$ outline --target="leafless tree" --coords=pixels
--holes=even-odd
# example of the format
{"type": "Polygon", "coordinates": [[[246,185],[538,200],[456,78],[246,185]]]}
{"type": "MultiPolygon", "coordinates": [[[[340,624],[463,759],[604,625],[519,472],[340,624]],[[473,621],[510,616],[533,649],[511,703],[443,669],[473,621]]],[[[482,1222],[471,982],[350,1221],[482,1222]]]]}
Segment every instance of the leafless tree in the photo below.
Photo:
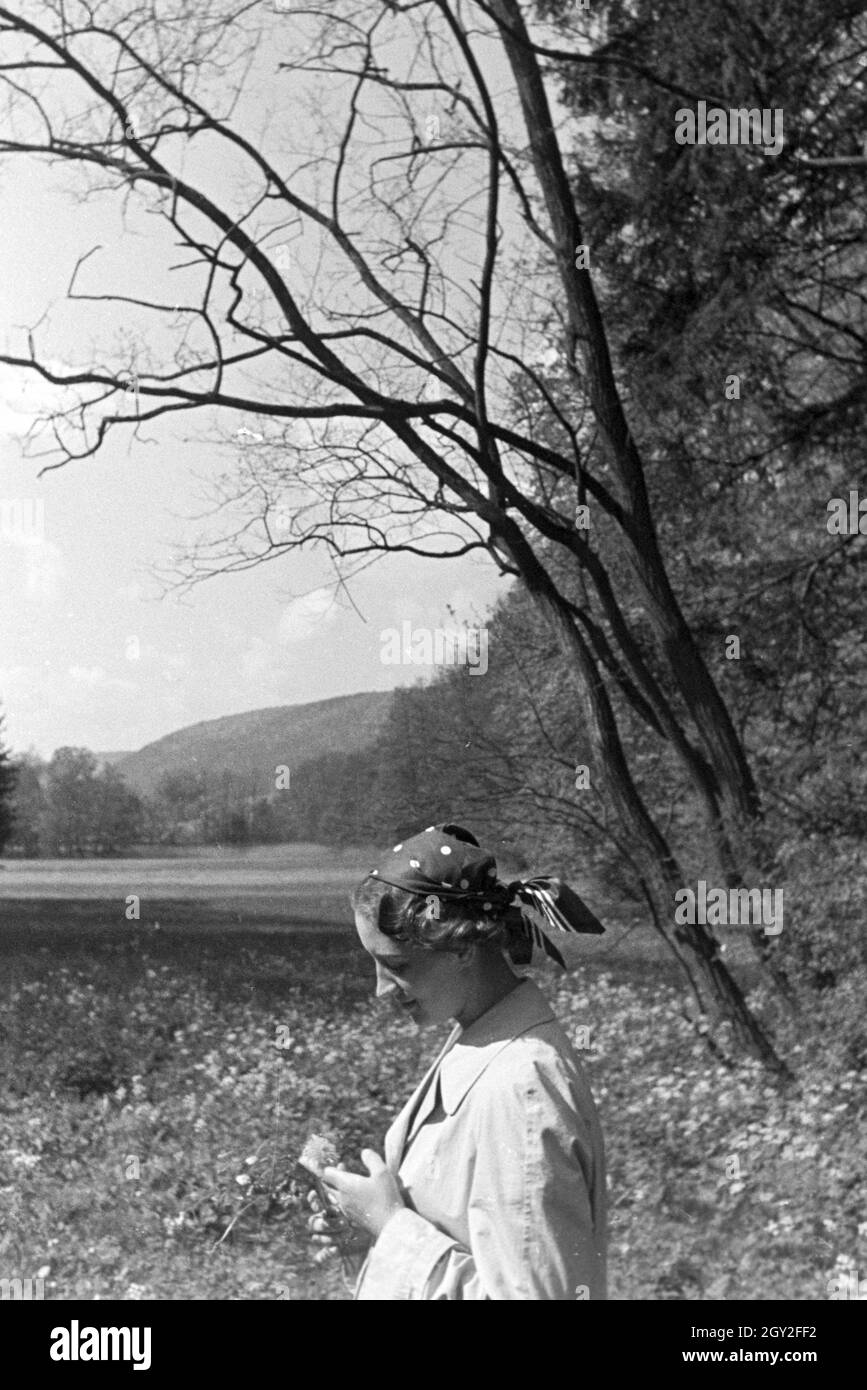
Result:
{"type": "MultiPolygon", "coordinates": [[[[0,73],[9,95],[1,153],[76,167],[86,193],[138,216],[150,211],[173,229],[185,285],[198,284],[194,304],[101,287],[94,247],[80,255],[67,294],[82,315],[120,304],[139,335],[108,363],[58,370],[40,324],[29,333],[27,350],[0,358],[68,390],[68,399],[31,441],[46,470],[96,454],[111,431],[127,429],[143,442],[152,423],[192,411],[241,416],[238,457],[218,483],[221,535],[192,556],[187,579],[240,570],[312,545],[325,547],[344,588],[359,568],[394,550],[438,558],[480,551],[524,586],[578,675],[593,749],[593,778],[640,865],[653,921],[682,967],[706,1029],[732,1023],[739,1041],[779,1071],[781,1065],[707,928],[672,926],[673,894],[687,882],[676,852],[647,805],[625,758],[618,717],[636,718],[673,754],[705,820],[717,867],[731,887],[768,868],[759,797],[741,742],[670,584],[654,526],[639,446],[629,429],[593,284],[592,247],[586,247],[540,59],[518,0],[338,0],[302,5],[173,0],[32,0],[0,11],[0,73]],[[547,558],[556,552],[575,571],[577,600],[556,583],[547,558]],[[515,407],[516,384],[548,415],[541,433],[515,407]],[[641,615],[651,628],[659,679],[639,638],[641,615]]],[[[754,942],[766,960],[769,940],[756,928],[754,942]]],[[[588,16],[576,11],[576,45],[588,16]]]]}

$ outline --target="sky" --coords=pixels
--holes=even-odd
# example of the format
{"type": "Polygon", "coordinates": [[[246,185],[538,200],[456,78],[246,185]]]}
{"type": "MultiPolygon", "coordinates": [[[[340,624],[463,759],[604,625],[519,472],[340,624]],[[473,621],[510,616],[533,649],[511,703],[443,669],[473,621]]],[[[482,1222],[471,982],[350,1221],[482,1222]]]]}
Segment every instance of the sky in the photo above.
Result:
{"type": "MultiPolygon", "coordinates": [[[[24,456],[23,434],[35,415],[57,399],[49,385],[0,363],[0,556],[0,709],[5,715],[5,740],[17,753],[31,747],[44,757],[61,745],[86,746],[98,751],[133,749],[185,725],[255,708],[312,701],[361,690],[386,689],[417,680],[420,668],[382,664],[382,632],[406,622],[434,629],[449,624],[448,607],[470,624],[478,624],[506,585],[489,559],[479,555],[436,561],[404,555],[386,556],[354,579],[348,599],[334,596],[334,570],[322,553],[304,552],[241,574],[216,577],[182,595],[168,591],[160,575],[208,500],[208,483],[228,464],[237,446],[209,442],[191,417],[178,426],[159,425],[138,443],[122,428],[110,435],[98,455],[37,476],[38,462],[24,456]]],[[[117,196],[79,200],[73,170],[18,156],[0,159],[0,215],[4,229],[0,291],[0,336],[5,351],[25,354],[25,327],[35,326],[46,359],[60,366],[99,360],[112,363],[133,332],[135,317],[117,306],[94,317],[87,306],[63,302],[77,259],[92,248],[101,248],[81,268],[77,287],[91,291],[104,284],[144,287],[152,297],[181,297],[185,280],[164,234],[131,198],[125,210],[117,196]]],[[[258,100],[261,114],[280,108],[262,78],[249,81],[245,101],[258,100]]],[[[229,189],[234,171],[211,169],[209,176],[229,189]]],[[[317,138],[312,126],[296,129],[298,144],[317,138]]],[[[238,117],[255,122],[257,110],[248,104],[238,117]]],[[[244,424],[238,416],[223,421],[224,430],[244,424]]],[[[266,23],[280,25],[287,16],[273,13],[266,23]]]]}

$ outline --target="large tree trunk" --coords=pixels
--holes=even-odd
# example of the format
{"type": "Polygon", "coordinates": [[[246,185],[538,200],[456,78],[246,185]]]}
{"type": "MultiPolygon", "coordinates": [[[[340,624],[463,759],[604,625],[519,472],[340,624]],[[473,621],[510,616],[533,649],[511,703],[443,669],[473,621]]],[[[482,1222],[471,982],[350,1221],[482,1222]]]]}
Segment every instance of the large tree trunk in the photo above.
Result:
{"type": "MultiPolygon", "coordinates": [[[[640,455],[628,428],[612,366],[605,330],[589,270],[575,266],[575,248],[583,243],[580,221],[555,135],[544,85],[517,0],[491,0],[490,8],[500,22],[504,46],[518,89],[535,171],[550,220],[571,333],[569,358],[574,371],[580,344],[587,393],[621,491],[625,516],[626,554],[647,610],[658,646],[702,742],[708,763],[696,757],[686,740],[674,735],[674,742],[703,805],[727,887],[773,882],[774,857],[763,830],[760,798],[745,753],[725,703],[700,652],[670,584],[656,536],[640,455]],[[747,847],[735,852],[732,838],[747,838],[747,847]]],[[[787,982],[775,966],[775,944],[759,928],[750,932],[752,946],[791,1006],[793,999],[787,982]]],[[[639,671],[632,669],[642,687],[639,671]]]]}
{"type": "Polygon", "coordinates": [[[621,500],[626,516],[627,555],[643,597],[660,648],[702,740],[719,785],[725,811],[734,826],[745,819],[754,822],[760,817],[760,801],[750,768],[727,709],[698,648],[669,582],[655,533],[640,455],[629,431],[613,371],[604,327],[589,270],[575,268],[575,249],[583,243],[580,221],[555,135],[544,85],[517,0],[491,0],[490,8],[500,22],[504,46],[518,87],[534,167],[549,217],[571,333],[569,358],[575,371],[579,344],[588,396],[622,494],[621,500]]]}
{"type": "Polygon", "coordinates": [[[654,926],[682,967],[700,1015],[706,1020],[709,1035],[719,1053],[726,1051],[716,1036],[718,1025],[725,1020],[733,1025],[738,1042],[784,1079],[791,1079],[789,1069],[776,1053],[769,1037],[749,1010],[740,987],[725,964],[713,933],[700,923],[682,929],[671,922],[676,892],[685,886],[685,876],[664,835],[654,821],[631,776],[604,681],[563,597],[522,539],[509,547],[532,599],[555,634],[566,657],[577,666],[585,694],[586,723],[592,739],[597,769],[601,769],[607,794],[630,841],[643,872],[654,926]]]}

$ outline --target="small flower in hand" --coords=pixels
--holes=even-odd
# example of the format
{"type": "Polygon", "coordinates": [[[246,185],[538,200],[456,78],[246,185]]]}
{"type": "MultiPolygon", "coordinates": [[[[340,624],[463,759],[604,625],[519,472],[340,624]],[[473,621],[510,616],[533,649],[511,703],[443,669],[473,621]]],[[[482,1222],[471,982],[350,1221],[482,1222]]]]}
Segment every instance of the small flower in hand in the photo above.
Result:
{"type": "Polygon", "coordinates": [[[376,1239],[389,1219],[405,1205],[398,1179],[374,1150],[364,1149],[360,1155],[368,1171],[366,1175],[350,1173],[330,1165],[323,1170],[322,1177],[327,1187],[333,1190],[333,1199],[350,1222],[365,1229],[376,1239]]]}

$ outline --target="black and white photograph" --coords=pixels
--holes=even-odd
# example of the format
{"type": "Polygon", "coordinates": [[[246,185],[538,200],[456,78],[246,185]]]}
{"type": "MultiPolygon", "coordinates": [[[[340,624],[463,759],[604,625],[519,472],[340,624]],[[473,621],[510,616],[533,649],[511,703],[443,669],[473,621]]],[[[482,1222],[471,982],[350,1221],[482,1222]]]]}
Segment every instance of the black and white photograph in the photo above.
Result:
{"type": "MultiPolygon", "coordinates": [[[[297,1302],[478,1301],[674,1304],[664,1363],[824,1363],[819,1316],[851,1329],[846,1303],[867,1301],[867,3],[854,0],[0,0],[0,1301],[56,1307],[25,1352],[33,1369],[101,1361],[165,1375],[169,1305],[276,1302],[279,1330],[297,1302]]],[[[569,1316],[606,1337],[630,1338],[628,1315],[590,1307],[569,1316]]],[[[664,1353],[647,1341],[624,1349],[646,1368],[664,1353]]]]}

